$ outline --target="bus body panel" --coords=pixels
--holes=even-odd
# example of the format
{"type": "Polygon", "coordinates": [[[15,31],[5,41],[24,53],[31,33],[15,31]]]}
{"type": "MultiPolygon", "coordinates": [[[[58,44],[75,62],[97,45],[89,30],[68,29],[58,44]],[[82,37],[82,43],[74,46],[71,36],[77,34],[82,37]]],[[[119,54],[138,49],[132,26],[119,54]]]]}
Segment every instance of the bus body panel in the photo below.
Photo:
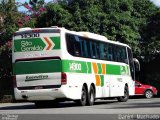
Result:
{"type": "Polygon", "coordinates": [[[61,81],[59,81],[61,78],[61,73],[42,73],[40,74],[33,74],[17,75],[16,78],[17,82],[17,86],[18,88],[21,87],[23,88],[24,87],[44,86],[49,85],[47,86],[52,85],[61,85],[61,81]]]}
{"type": "MultiPolygon", "coordinates": [[[[129,68],[129,64],[108,61],[88,58],[77,57],[72,55],[68,53],[67,48],[66,37],[66,33],[74,34],[76,35],[83,36],[83,33],[73,32],[75,31],[69,31],[63,28],[61,28],[58,33],[41,33],[38,38],[37,38],[40,43],[41,44],[43,43],[43,50],[35,51],[24,51],[27,50],[32,50],[37,48],[30,48],[34,46],[26,42],[29,38],[25,38],[20,41],[25,41],[25,42],[17,43],[17,45],[21,45],[28,46],[26,50],[24,46],[24,48],[22,49],[18,47],[16,48],[17,50],[15,52],[15,46],[14,42],[18,39],[19,40],[21,35],[15,36],[13,42],[13,56],[12,61],[14,66],[19,63],[26,63],[40,61],[52,61],[56,60],[60,61],[59,64],[61,64],[57,72],[56,70],[44,72],[42,65],[41,72],[31,72],[27,73],[18,72],[13,72],[16,77],[16,81],[17,85],[14,89],[16,99],[19,100],[37,101],[38,100],[52,100],[60,98],[68,98],[74,100],[80,99],[81,97],[82,86],[86,83],[89,92],[91,84],[95,85],[95,90],[96,94],[95,98],[116,97],[124,95],[124,88],[127,83],[129,91],[129,95],[134,95],[134,82],[131,77],[129,68]],[[59,44],[60,45],[59,49],[54,49],[54,46],[51,50],[46,50],[47,43],[44,42],[46,38],[50,40],[49,41],[57,43],[57,38],[58,36],[59,44]],[[67,83],[64,85],[61,84],[61,73],[65,73],[67,77],[67,83]],[[56,37],[56,41],[55,42],[53,37],[56,37]],[[41,38],[41,41],[38,39],[41,38]]],[[[57,62],[56,64],[50,65],[49,68],[53,67],[57,67],[57,62]]],[[[114,42],[111,43],[123,45],[127,48],[127,45],[114,42]]],[[[39,45],[38,41],[37,43],[33,43],[31,44],[39,45]]],[[[102,40],[104,41],[111,42],[106,39],[102,40]]],[[[56,48],[58,46],[54,45],[56,48]]],[[[41,67],[41,62],[39,64],[41,67]]],[[[16,71],[16,66],[14,70],[16,71]]],[[[48,30],[52,30],[52,28],[48,30]]],[[[28,41],[31,42],[31,40],[28,41]]],[[[32,69],[34,68],[29,68],[32,69]]]]}
{"type": "Polygon", "coordinates": [[[60,87],[62,88],[43,89],[39,89],[29,90],[20,90],[16,88],[14,88],[14,91],[16,100],[26,100],[31,101],[46,100],[54,100],[58,98],[65,98],[66,96],[65,97],[64,92],[66,88],[60,87]]]}

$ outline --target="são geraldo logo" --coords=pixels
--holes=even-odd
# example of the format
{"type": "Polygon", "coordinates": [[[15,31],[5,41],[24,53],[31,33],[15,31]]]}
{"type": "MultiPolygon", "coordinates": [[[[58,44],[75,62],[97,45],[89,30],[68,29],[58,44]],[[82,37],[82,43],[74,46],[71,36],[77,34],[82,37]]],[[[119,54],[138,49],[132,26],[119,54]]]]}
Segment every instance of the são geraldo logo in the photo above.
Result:
{"type": "Polygon", "coordinates": [[[35,46],[37,45],[33,45],[33,43],[28,41],[21,41],[21,50],[22,52],[29,51],[38,51],[43,50],[43,47],[39,45],[35,46]]]}

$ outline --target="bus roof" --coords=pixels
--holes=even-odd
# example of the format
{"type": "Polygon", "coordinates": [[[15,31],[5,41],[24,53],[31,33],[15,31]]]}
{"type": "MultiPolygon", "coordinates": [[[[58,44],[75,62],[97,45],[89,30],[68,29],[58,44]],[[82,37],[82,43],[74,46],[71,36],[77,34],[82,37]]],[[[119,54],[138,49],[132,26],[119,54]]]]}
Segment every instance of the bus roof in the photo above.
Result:
{"type": "Polygon", "coordinates": [[[78,32],[76,31],[71,31],[63,27],[51,26],[52,27],[40,28],[30,28],[28,27],[24,28],[20,28],[16,33],[20,34],[26,32],[26,31],[37,30],[37,29],[40,30],[45,30],[49,29],[47,30],[56,29],[60,29],[58,30],[63,31],[71,34],[75,34],[76,35],[85,37],[93,39],[97,38],[97,40],[110,43],[119,45],[129,47],[130,48],[127,44],[121,43],[118,41],[116,41],[108,40],[107,37],[97,34],[89,32],[83,31],[78,32]]]}
{"type": "Polygon", "coordinates": [[[102,35],[97,34],[89,32],[79,31],[81,32],[73,31],[72,31],[65,29],[67,32],[68,33],[77,35],[89,38],[93,39],[97,38],[97,40],[104,42],[106,42],[119,45],[128,47],[131,48],[126,44],[122,43],[118,41],[108,40],[108,38],[102,35]]]}

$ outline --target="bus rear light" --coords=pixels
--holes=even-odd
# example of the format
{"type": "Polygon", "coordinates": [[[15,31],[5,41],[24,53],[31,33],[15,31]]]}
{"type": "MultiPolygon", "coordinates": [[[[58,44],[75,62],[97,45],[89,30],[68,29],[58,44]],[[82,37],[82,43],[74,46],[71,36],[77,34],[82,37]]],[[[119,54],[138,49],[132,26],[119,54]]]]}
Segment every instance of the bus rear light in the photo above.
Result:
{"type": "Polygon", "coordinates": [[[61,73],[61,84],[63,85],[67,84],[67,77],[66,73],[61,73]]]}
{"type": "Polygon", "coordinates": [[[16,88],[17,86],[16,80],[16,76],[14,76],[12,77],[13,83],[13,87],[16,88]]]}
{"type": "Polygon", "coordinates": [[[33,33],[37,33],[40,32],[40,29],[33,29],[32,31],[33,33]]]}

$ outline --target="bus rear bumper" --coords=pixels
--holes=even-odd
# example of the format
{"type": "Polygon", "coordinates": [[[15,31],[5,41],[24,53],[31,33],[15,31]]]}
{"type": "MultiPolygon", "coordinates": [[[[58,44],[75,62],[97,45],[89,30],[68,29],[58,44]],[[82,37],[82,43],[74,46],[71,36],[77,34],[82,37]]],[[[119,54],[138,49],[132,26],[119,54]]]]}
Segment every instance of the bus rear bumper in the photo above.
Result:
{"type": "Polygon", "coordinates": [[[64,98],[66,97],[61,90],[61,88],[44,89],[28,90],[19,90],[16,88],[14,88],[15,98],[17,100],[24,100],[31,101],[46,100],[53,100],[57,98],[64,98]]]}

